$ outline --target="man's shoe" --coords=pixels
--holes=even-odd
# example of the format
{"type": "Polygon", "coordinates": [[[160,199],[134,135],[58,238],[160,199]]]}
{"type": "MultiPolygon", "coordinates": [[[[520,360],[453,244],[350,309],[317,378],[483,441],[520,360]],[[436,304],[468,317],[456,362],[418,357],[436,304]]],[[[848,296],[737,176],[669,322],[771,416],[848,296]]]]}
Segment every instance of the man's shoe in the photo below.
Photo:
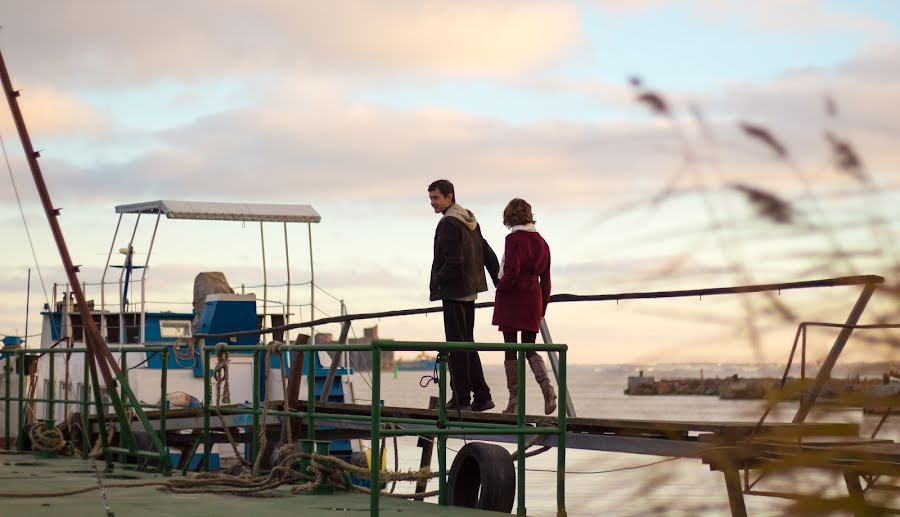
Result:
{"type": "Polygon", "coordinates": [[[495,406],[494,402],[491,400],[480,402],[476,402],[471,405],[471,411],[477,412],[481,412],[489,410],[494,408],[495,406]]]}
{"type": "Polygon", "coordinates": [[[472,411],[472,407],[471,404],[465,403],[459,405],[456,399],[452,399],[446,403],[446,409],[455,411],[459,410],[460,411],[472,411]]]}

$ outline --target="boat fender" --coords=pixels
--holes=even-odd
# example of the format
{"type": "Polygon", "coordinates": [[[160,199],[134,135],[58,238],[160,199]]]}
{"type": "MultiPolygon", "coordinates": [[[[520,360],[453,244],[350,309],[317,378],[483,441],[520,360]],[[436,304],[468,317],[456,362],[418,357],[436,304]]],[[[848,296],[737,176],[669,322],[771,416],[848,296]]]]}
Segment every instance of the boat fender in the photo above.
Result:
{"type": "Polygon", "coordinates": [[[508,451],[501,446],[482,442],[471,442],[460,449],[453,462],[449,473],[447,489],[448,504],[458,506],[510,513],[515,499],[516,481],[515,467],[508,451]]]}

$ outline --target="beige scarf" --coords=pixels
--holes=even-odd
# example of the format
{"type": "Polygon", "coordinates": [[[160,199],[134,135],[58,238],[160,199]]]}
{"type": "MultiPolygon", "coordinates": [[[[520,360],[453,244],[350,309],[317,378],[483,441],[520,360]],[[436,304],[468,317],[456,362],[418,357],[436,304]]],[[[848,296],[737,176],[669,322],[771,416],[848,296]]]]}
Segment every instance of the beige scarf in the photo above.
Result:
{"type": "Polygon", "coordinates": [[[471,211],[467,210],[456,203],[455,203],[447,209],[443,217],[453,217],[464,223],[470,230],[474,231],[477,225],[476,219],[474,215],[471,211]]]}

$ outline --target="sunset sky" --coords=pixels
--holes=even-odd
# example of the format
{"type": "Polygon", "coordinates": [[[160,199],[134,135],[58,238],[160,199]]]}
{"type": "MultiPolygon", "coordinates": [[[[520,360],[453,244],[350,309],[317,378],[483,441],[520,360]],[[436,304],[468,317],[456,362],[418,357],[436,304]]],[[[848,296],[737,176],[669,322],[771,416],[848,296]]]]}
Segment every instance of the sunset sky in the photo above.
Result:
{"type": "MultiPolygon", "coordinates": [[[[425,187],[439,177],[455,182],[460,203],[474,212],[498,255],[503,247],[502,208],[509,199],[522,196],[533,204],[538,227],[552,248],[554,293],[598,294],[806,280],[851,274],[880,274],[896,286],[900,156],[900,7],[895,1],[727,0],[463,1],[247,1],[131,2],[2,0],[0,4],[0,46],[13,80],[55,205],[63,208],[61,224],[84,281],[98,281],[116,222],[115,205],[161,199],[313,204],[323,218],[313,229],[316,282],[356,313],[426,306],[434,225],[425,187]],[[734,185],[748,186],[786,201],[793,217],[785,224],[762,215],[734,185]],[[836,166],[825,132],[851,144],[863,165],[853,171],[836,166]],[[740,130],[739,121],[764,127],[788,150],[785,158],[740,130]],[[632,77],[667,101],[672,116],[662,116],[638,101],[632,77]]],[[[571,345],[571,361],[583,363],[706,361],[784,361],[798,320],[844,321],[857,291],[851,287],[803,293],[782,292],[778,297],[719,298],[553,305],[547,315],[554,340],[571,345]]],[[[163,221],[152,259],[148,299],[155,302],[190,301],[193,277],[200,271],[223,271],[234,285],[262,283],[258,224],[163,221]]],[[[12,185],[6,172],[0,186],[0,334],[24,332],[27,269],[35,267],[12,185]]],[[[0,129],[48,294],[64,275],[7,109],[2,110],[0,129]]],[[[355,329],[378,323],[383,337],[441,340],[440,315],[362,322],[355,329]]],[[[285,282],[282,226],[266,225],[268,281],[285,282]]],[[[308,281],[306,227],[290,227],[292,282],[308,281]]],[[[896,292],[878,294],[865,321],[900,319],[896,292]]],[[[45,295],[35,269],[32,280],[30,333],[38,328],[45,295]]],[[[477,313],[476,339],[499,341],[488,311],[477,313]]],[[[873,360],[893,357],[854,341],[850,356],[873,360]]],[[[833,334],[822,332],[813,339],[814,357],[825,351],[833,334]]],[[[144,224],[135,245],[143,258],[152,224],[144,224]]],[[[339,311],[336,302],[321,296],[323,315],[339,311]]],[[[155,303],[151,309],[190,309],[185,305],[155,303]]],[[[306,290],[296,289],[292,303],[308,302],[306,290]]],[[[131,218],[114,247],[126,246],[131,218]]]]}

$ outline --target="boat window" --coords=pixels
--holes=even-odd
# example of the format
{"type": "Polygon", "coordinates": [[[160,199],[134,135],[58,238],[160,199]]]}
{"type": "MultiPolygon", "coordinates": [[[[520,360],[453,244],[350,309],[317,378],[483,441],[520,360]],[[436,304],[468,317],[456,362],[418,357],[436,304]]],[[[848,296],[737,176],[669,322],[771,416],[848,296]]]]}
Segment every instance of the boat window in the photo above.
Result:
{"type": "Polygon", "coordinates": [[[160,337],[165,338],[170,338],[191,337],[191,322],[182,320],[160,320],[159,324],[160,330],[160,337]]]}

